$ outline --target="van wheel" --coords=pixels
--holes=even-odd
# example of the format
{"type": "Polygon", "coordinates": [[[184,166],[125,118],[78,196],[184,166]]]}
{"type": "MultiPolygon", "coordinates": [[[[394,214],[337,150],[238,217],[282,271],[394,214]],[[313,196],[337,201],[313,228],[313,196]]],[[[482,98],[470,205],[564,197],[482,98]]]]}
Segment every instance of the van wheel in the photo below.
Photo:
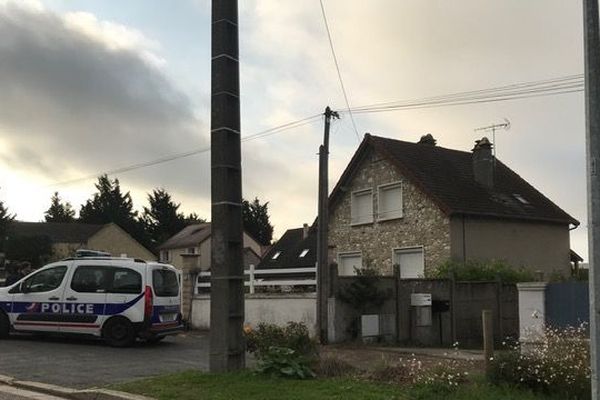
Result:
{"type": "Polygon", "coordinates": [[[0,338],[4,338],[8,337],[9,333],[10,325],[9,320],[6,314],[5,313],[0,311],[0,338]]]}
{"type": "Polygon", "coordinates": [[[133,324],[128,320],[124,318],[113,318],[104,325],[103,332],[103,336],[108,344],[113,347],[126,347],[130,346],[135,342],[136,334],[133,324]]]}

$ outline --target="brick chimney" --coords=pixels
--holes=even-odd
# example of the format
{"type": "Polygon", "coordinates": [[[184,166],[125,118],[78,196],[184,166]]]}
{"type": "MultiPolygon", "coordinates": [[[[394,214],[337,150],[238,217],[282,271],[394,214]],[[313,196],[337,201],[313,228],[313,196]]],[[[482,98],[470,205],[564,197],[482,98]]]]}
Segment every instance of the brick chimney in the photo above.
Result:
{"type": "Polygon", "coordinates": [[[436,146],[437,141],[436,140],[433,136],[432,134],[428,133],[428,134],[421,136],[420,140],[416,143],[432,146],[436,146]]]}
{"type": "Polygon", "coordinates": [[[494,187],[494,159],[492,153],[492,145],[486,136],[481,139],[476,141],[475,146],[472,151],[472,157],[474,177],[477,182],[488,188],[494,187]]]}
{"type": "Polygon", "coordinates": [[[304,223],[303,226],[303,239],[306,239],[308,237],[309,231],[309,225],[306,223],[304,223]]]}

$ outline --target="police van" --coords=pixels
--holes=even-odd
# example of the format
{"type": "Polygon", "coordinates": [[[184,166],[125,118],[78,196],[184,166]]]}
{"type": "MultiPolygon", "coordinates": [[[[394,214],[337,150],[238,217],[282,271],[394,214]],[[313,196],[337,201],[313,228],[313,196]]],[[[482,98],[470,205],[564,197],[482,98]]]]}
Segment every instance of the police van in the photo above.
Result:
{"type": "Polygon", "coordinates": [[[7,337],[10,331],[88,334],[104,338],[111,346],[124,347],[133,344],[138,337],[152,343],[183,330],[181,307],[181,273],[172,266],[156,262],[148,262],[137,259],[111,257],[107,254],[82,251],[78,256],[49,264],[30,274],[11,286],[0,289],[0,337],[7,337]]]}

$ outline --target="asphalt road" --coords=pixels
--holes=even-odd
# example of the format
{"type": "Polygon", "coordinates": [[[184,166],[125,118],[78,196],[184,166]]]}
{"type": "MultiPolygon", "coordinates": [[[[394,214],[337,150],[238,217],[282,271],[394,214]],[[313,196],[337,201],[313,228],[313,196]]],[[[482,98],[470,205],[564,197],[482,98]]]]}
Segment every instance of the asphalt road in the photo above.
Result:
{"type": "Polygon", "coordinates": [[[74,388],[86,388],[100,386],[174,372],[193,369],[208,370],[208,336],[195,333],[169,337],[157,344],[149,345],[141,342],[130,348],[111,348],[100,340],[75,337],[39,337],[26,335],[12,336],[8,339],[0,341],[0,375],[7,375],[19,379],[47,383],[74,388]]]}

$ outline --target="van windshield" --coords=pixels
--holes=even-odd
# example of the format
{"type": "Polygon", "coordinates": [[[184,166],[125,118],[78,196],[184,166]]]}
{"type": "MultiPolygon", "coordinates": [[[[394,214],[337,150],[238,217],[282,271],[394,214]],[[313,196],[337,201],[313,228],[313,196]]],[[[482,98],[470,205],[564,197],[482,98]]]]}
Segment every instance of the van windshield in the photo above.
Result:
{"type": "Polygon", "coordinates": [[[152,276],[153,286],[154,291],[156,296],[163,297],[175,297],[179,295],[179,285],[177,275],[175,272],[167,269],[155,269],[152,276]]]}

